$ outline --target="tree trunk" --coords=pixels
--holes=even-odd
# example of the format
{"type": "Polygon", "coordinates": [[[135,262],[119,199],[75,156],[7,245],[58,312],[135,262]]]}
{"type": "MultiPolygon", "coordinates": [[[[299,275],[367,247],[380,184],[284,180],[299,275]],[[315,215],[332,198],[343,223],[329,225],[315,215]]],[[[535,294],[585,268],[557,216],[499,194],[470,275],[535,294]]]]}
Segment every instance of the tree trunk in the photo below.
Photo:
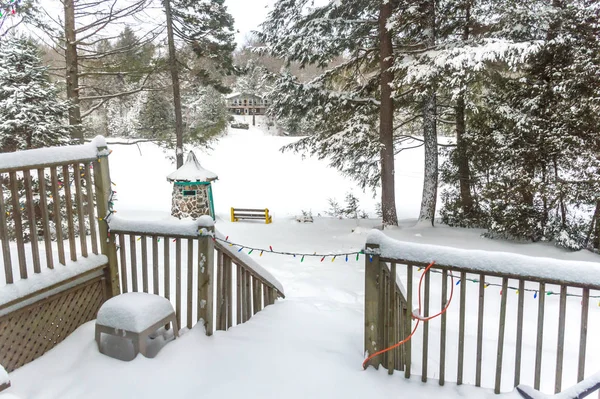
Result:
{"type": "Polygon", "coordinates": [[[65,46],[66,68],[66,85],[67,97],[70,103],[69,110],[69,124],[71,127],[71,137],[75,142],[84,143],[83,135],[79,96],[78,67],[78,60],[75,29],[75,19],[74,0],[64,0],[65,26],[65,46]]]}
{"type": "Polygon", "coordinates": [[[170,0],[163,0],[165,9],[167,24],[167,33],[169,52],[169,63],[172,80],[173,92],[173,99],[175,115],[176,152],[177,169],[183,165],[183,126],[181,100],[180,86],[174,39],[173,27],[170,0]]]}
{"type": "Polygon", "coordinates": [[[591,247],[594,249],[600,249],[600,198],[596,203],[596,207],[590,223],[590,227],[588,231],[584,245],[585,248],[589,248],[590,239],[592,239],[591,247]]]}
{"type": "MultiPolygon", "coordinates": [[[[460,195],[460,203],[465,218],[470,218],[473,213],[473,198],[471,192],[471,180],[469,162],[464,135],[466,133],[465,102],[465,91],[464,87],[460,92],[457,99],[455,110],[456,119],[457,161],[460,195]]],[[[465,5],[465,23],[462,38],[465,42],[469,39],[470,27],[470,18],[471,0],[466,0],[465,5]]],[[[467,86],[463,80],[463,86],[467,86]]]]}
{"type": "MultiPolygon", "coordinates": [[[[437,197],[438,175],[437,123],[437,117],[436,113],[437,103],[435,86],[433,85],[423,105],[423,129],[425,153],[424,168],[424,181],[421,206],[419,217],[419,222],[428,221],[433,227],[435,216],[437,197]]],[[[430,29],[428,44],[433,47],[436,41],[435,0],[428,1],[428,25],[430,29]]]]}
{"type": "Polygon", "coordinates": [[[393,80],[393,73],[390,69],[393,64],[393,51],[391,34],[386,27],[387,21],[392,13],[392,5],[390,1],[383,2],[380,7],[379,24],[380,46],[381,97],[380,114],[380,136],[381,150],[380,154],[381,160],[382,212],[383,226],[397,226],[398,223],[395,200],[394,161],[393,126],[394,106],[392,96],[391,84],[393,80]]]}
{"type": "Polygon", "coordinates": [[[464,139],[464,135],[466,132],[465,107],[464,92],[461,92],[458,97],[455,111],[456,117],[457,161],[459,182],[460,194],[460,203],[465,217],[468,218],[473,215],[473,198],[470,190],[471,186],[469,159],[467,154],[466,143],[464,139]]]}
{"type": "Polygon", "coordinates": [[[424,181],[419,221],[428,221],[433,227],[435,215],[437,199],[438,173],[437,125],[436,120],[436,95],[433,91],[425,102],[423,110],[423,128],[425,153],[424,172],[424,181]]]}

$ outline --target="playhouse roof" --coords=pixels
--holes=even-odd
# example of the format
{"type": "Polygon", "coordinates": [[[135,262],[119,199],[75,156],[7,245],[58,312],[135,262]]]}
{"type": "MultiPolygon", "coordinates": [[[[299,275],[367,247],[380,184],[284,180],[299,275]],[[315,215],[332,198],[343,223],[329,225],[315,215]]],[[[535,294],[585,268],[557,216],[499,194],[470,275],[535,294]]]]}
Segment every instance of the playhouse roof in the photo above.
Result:
{"type": "Polygon", "coordinates": [[[194,153],[190,151],[183,165],[178,169],[167,176],[167,181],[194,181],[209,182],[217,179],[219,177],[214,173],[205,169],[201,166],[194,153]]]}

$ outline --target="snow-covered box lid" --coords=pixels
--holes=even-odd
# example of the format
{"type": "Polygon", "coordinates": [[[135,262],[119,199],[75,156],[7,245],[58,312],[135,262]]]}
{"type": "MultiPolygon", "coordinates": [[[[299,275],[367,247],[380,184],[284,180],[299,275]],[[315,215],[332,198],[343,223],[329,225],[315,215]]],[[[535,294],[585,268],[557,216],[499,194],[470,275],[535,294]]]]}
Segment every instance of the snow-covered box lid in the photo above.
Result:
{"type": "Polygon", "coordinates": [[[160,296],[146,293],[133,292],[119,295],[112,298],[105,302],[98,312],[97,319],[97,324],[122,330],[138,333],[143,331],[157,322],[173,313],[174,311],[170,301],[160,296]]]}
{"type": "Polygon", "coordinates": [[[192,151],[190,151],[184,164],[177,170],[167,176],[167,180],[171,182],[176,181],[187,181],[192,182],[196,181],[201,182],[209,182],[218,179],[218,176],[214,173],[203,168],[192,151]]]}

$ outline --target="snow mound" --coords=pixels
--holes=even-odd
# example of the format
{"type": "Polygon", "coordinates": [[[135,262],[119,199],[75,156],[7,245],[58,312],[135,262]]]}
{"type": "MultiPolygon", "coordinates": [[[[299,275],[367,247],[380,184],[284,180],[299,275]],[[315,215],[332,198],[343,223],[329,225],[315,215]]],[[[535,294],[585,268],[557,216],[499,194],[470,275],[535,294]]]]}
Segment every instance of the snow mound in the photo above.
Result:
{"type": "Polygon", "coordinates": [[[352,231],[353,234],[362,235],[367,234],[370,230],[370,228],[360,227],[361,226],[354,228],[352,231]]]}
{"type": "Polygon", "coordinates": [[[174,312],[173,308],[169,300],[160,296],[146,293],[133,292],[119,295],[110,299],[103,304],[98,313],[97,320],[98,324],[118,329],[139,333],[158,321],[168,316],[174,312]]]}
{"type": "Polygon", "coordinates": [[[97,148],[102,147],[107,147],[107,143],[104,137],[104,136],[99,135],[92,139],[91,144],[97,148]]]}

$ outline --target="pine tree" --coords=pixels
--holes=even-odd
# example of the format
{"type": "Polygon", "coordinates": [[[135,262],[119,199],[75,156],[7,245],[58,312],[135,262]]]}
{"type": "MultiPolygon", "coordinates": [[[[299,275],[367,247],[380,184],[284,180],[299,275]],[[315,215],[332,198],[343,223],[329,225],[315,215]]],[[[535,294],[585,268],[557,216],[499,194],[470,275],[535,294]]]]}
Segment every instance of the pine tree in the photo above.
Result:
{"type": "Polygon", "coordinates": [[[66,119],[67,104],[58,99],[56,87],[49,81],[47,68],[42,66],[39,53],[34,43],[26,39],[12,37],[3,40],[0,49],[0,152],[8,152],[50,146],[63,145],[69,143],[69,131],[66,119]]]}
{"type": "Polygon", "coordinates": [[[229,118],[229,114],[224,98],[216,89],[209,87],[195,86],[189,90],[189,94],[186,97],[186,113],[184,135],[186,144],[206,146],[226,131],[229,118]]]}
{"type": "Polygon", "coordinates": [[[223,85],[222,80],[223,75],[233,72],[233,51],[235,47],[234,38],[233,19],[224,4],[224,0],[163,0],[167,21],[169,52],[169,62],[172,81],[175,118],[176,150],[177,168],[183,164],[183,122],[178,63],[175,44],[176,38],[189,45],[198,58],[203,60],[194,71],[196,81],[201,83],[205,87],[212,87],[221,92],[227,92],[228,88],[223,85]]]}
{"type": "MultiPolygon", "coordinates": [[[[600,61],[598,55],[599,44],[598,3],[585,1],[567,2],[553,0],[551,6],[543,1],[522,4],[503,2],[494,14],[502,16],[490,31],[489,37],[514,43],[531,44],[520,56],[523,62],[515,69],[512,62],[497,63],[490,69],[483,87],[485,94],[472,102],[473,112],[467,114],[467,125],[471,127],[464,137],[467,150],[470,155],[471,183],[480,215],[480,223],[489,228],[490,234],[513,238],[556,240],[561,245],[574,249],[596,244],[598,191],[599,113],[600,61]]],[[[448,209],[449,220],[464,222],[465,214],[448,209]]],[[[454,163],[450,175],[457,171],[454,163]]]]}
{"type": "Polygon", "coordinates": [[[14,0],[10,1],[4,1],[0,2],[0,40],[11,34],[12,31],[23,24],[32,25],[49,32],[51,31],[44,19],[44,12],[42,11],[38,0],[14,0]]]}
{"type": "Polygon", "coordinates": [[[163,91],[151,91],[147,93],[145,101],[143,103],[138,121],[137,129],[141,137],[159,140],[165,140],[171,138],[175,123],[172,104],[163,91]]]}
{"type": "Polygon", "coordinates": [[[249,59],[242,69],[242,75],[238,77],[234,87],[234,92],[253,94],[260,96],[267,96],[272,90],[271,84],[272,79],[271,75],[265,67],[259,64],[253,59],[249,59]]]}
{"type": "Polygon", "coordinates": [[[359,213],[360,212],[359,207],[359,201],[357,197],[351,192],[350,192],[346,194],[345,202],[346,200],[346,206],[343,211],[346,217],[356,219],[358,219],[359,213]]]}
{"type": "Polygon", "coordinates": [[[278,0],[274,6],[258,37],[269,53],[283,58],[288,62],[297,62],[300,66],[315,65],[326,70],[310,82],[301,82],[289,73],[282,74],[275,85],[271,111],[276,120],[310,120],[310,130],[315,133],[287,148],[308,152],[331,160],[331,165],[356,179],[361,187],[382,185],[383,221],[384,225],[397,225],[394,182],[393,104],[390,83],[393,79],[393,31],[388,28],[391,15],[398,1],[384,2],[369,0],[328,1],[324,6],[314,7],[309,0],[278,0]],[[340,66],[327,67],[333,60],[343,55],[349,56],[340,66]]]}

